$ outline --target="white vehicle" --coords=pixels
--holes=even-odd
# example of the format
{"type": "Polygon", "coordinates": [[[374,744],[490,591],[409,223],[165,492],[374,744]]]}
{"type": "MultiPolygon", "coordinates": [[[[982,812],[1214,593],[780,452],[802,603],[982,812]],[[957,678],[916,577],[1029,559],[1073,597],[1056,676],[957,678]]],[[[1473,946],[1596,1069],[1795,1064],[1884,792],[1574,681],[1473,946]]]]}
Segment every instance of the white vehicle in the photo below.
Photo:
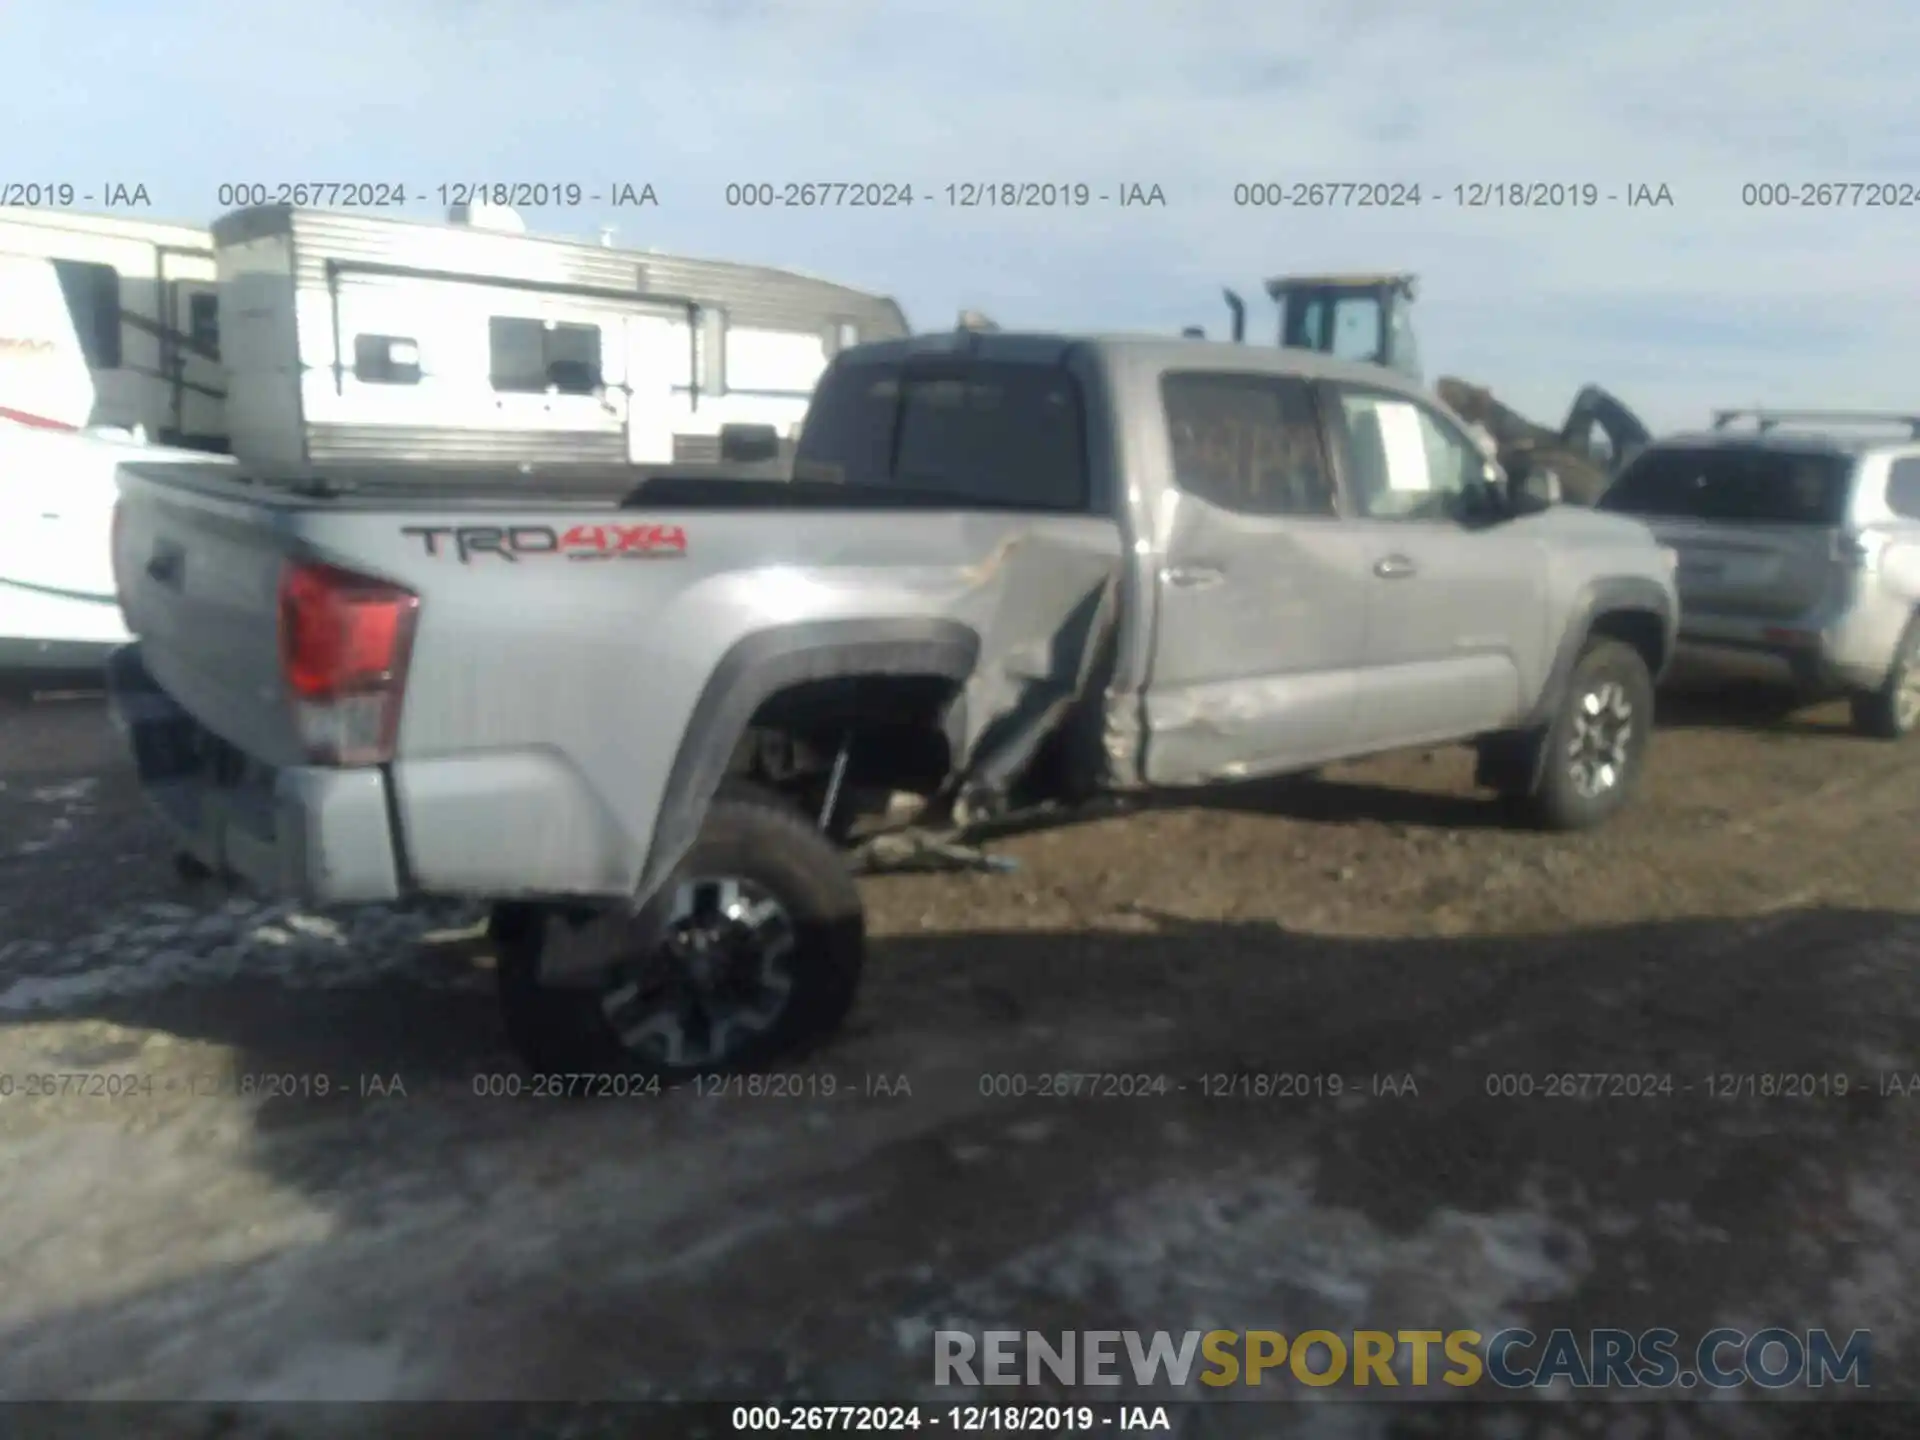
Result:
{"type": "Polygon", "coordinates": [[[360,461],[646,465],[716,462],[723,426],[769,427],[789,449],[818,378],[833,355],[848,345],[907,334],[906,320],[893,300],[791,272],[526,234],[511,211],[461,213],[448,224],[267,205],[229,213],[212,225],[225,326],[232,451],[248,464],[295,469],[360,461]]]}
{"type": "Polygon", "coordinates": [[[104,429],[70,430],[0,418],[0,669],[57,671],[96,668],[109,650],[129,638],[121,617],[111,565],[111,527],[117,492],[116,469],[123,462],[233,463],[228,457],[149,443],[140,432],[104,429]]]}
{"type": "Polygon", "coordinates": [[[211,237],[204,229],[137,219],[0,206],[0,413],[22,422],[74,426],[140,427],[161,443],[214,451],[227,449],[219,339],[218,293],[211,237]]]}
{"type": "Polygon", "coordinates": [[[117,601],[110,560],[112,515],[117,494],[116,467],[124,461],[225,461],[202,451],[149,443],[144,423],[121,427],[91,423],[103,407],[81,329],[89,322],[85,311],[77,318],[47,259],[0,255],[0,465],[0,668],[59,671],[96,666],[108,649],[127,640],[117,601]]]}

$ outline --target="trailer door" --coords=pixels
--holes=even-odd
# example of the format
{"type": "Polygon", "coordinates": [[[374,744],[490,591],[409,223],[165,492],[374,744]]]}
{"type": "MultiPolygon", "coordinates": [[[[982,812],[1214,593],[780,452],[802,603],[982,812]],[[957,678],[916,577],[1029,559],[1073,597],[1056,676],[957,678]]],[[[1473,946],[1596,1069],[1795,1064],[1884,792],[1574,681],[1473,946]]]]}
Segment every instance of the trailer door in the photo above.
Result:
{"type": "Polygon", "coordinates": [[[227,440],[224,375],[219,340],[218,285],[212,259],[200,253],[163,249],[159,252],[165,295],[159,316],[162,329],[161,368],[169,383],[168,410],[158,429],[158,438],[193,448],[224,448],[227,440]]]}
{"type": "Polygon", "coordinates": [[[629,462],[637,464],[667,464],[674,460],[675,404],[684,404],[676,390],[680,376],[691,370],[691,344],[686,320],[659,314],[630,315],[625,322],[625,409],[629,462]]]}

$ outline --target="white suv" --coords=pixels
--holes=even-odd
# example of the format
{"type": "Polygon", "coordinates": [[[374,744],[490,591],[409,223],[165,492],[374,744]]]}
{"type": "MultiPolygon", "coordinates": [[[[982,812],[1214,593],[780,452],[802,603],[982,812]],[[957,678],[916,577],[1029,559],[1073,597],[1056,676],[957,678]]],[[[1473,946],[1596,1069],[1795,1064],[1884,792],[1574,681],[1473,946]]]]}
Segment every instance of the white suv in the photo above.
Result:
{"type": "Polygon", "coordinates": [[[1920,416],[1759,410],[1720,412],[1711,433],[1664,438],[1639,454],[1600,498],[1598,508],[1636,516],[1677,553],[1681,653],[1692,660],[1760,656],[1806,692],[1849,694],[1857,729],[1876,738],[1899,739],[1920,727],[1920,416]],[[1851,437],[1848,427],[1907,428],[1904,439],[1851,437]]]}

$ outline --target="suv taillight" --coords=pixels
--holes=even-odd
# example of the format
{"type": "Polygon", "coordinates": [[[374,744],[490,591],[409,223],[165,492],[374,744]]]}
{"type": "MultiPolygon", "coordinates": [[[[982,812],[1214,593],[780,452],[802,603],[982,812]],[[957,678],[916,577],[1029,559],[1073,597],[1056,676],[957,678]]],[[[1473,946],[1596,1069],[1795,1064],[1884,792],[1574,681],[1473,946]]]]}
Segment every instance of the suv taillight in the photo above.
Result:
{"type": "Polygon", "coordinates": [[[384,763],[392,758],[419,600],[415,594],[397,585],[314,562],[291,562],[283,573],[279,591],[279,637],[282,672],[306,751],[315,763],[342,766],[384,763]]]}

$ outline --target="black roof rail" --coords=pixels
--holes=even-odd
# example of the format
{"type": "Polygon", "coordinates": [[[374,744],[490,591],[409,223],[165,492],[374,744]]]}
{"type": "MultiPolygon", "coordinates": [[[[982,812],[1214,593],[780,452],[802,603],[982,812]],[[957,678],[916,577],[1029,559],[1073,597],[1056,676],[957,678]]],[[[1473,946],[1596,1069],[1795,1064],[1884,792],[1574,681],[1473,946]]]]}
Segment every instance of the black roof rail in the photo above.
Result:
{"type": "Polygon", "coordinates": [[[1896,412],[1743,408],[1715,411],[1713,417],[1713,429],[1718,430],[1728,429],[1736,420],[1747,419],[1754,421],[1763,433],[1785,423],[1800,422],[1876,425],[1905,425],[1913,438],[1920,441],[1920,414],[1896,412]]]}

